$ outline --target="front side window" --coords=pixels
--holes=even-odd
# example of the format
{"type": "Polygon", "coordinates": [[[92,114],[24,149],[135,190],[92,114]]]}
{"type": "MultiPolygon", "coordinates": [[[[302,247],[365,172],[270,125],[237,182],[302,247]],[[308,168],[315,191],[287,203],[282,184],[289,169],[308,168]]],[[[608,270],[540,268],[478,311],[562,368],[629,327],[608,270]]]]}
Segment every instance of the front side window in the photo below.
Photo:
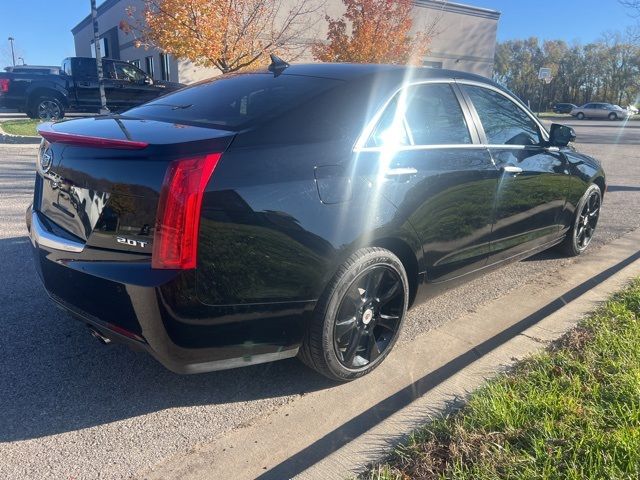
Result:
{"type": "Polygon", "coordinates": [[[470,134],[462,110],[450,85],[446,84],[426,84],[410,86],[396,95],[383,114],[369,141],[368,146],[382,146],[390,144],[401,145],[411,144],[420,146],[468,144],[472,143],[470,134]]]}
{"type": "Polygon", "coordinates": [[[142,81],[145,77],[144,73],[136,68],[132,65],[128,63],[120,62],[114,62],[116,78],[120,80],[125,80],[136,83],[142,81]]]}
{"type": "Polygon", "coordinates": [[[500,93],[483,87],[464,85],[463,88],[470,98],[474,105],[484,129],[488,144],[493,145],[538,145],[542,143],[542,139],[539,128],[533,119],[518,105],[500,93]]]}

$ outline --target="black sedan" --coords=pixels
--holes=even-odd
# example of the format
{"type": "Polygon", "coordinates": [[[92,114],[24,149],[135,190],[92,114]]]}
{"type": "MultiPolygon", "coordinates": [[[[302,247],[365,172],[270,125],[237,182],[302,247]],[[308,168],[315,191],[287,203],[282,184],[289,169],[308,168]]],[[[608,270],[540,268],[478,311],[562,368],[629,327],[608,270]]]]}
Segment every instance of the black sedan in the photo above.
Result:
{"type": "Polygon", "coordinates": [[[556,113],[562,114],[566,114],[571,113],[571,111],[577,107],[576,105],[569,103],[558,103],[554,105],[553,110],[556,113]]]}
{"type": "Polygon", "coordinates": [[[398,337],[407,309],[460,282],[556,245],[569,255],[581,254],[592,240],[606,186],[605,174],[597,161],[571,148],[573,129],[553,124],[549,133],[518,99],[483,77],[452,71],[377,65],[318,64],[290,66],[278,63],[266,70],[220,77],[173,93],[119,115],[65,121],[42,126],[34,199],[26,217],[38,271],[50,298],[80,320],[103,342],[120,341],[150,353],[169,369],[183,373],[213,371],[297,356],[326,377],[345,382],[370,372],[388,355],[398,337]]]}

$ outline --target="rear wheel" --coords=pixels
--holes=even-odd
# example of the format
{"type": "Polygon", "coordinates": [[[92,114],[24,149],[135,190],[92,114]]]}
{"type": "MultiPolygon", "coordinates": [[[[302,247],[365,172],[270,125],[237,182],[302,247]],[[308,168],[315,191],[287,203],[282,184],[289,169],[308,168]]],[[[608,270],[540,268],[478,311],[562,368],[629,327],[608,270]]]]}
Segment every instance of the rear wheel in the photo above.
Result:
{"type": "Polygon", "coordinates": [[[597,185],[592,184],[585,193],[578,204],[573,224],[566,237],[560,247],[563,252],[569,256],[576,256],[581,254],[588,246],[593,238],[599,217],[602,199],[600,189],[597,185]]]}
{"type": "Polygon", "coordinates": [[[408,278],[401,262],[391,251],[380,248],[364,248],[356,252],[341,266],[318,303],[312,324],[301,348],[299,356],[304,363],[332,380],[347,381],[363,376],[377,367],[390,352],[398,337],[408,305],[408,278]]]}
{"type": "Polygon", "coordinates": [[[38,97],[33,103],[30,111],[31,115],[29,117],[46,121],[61,119],[64,117],[64,108],[61,102],[56,97],[47,95],[38,97]]]}
{"type": "Polygon", "coordinates": [[[583,120],[585,117],[584,113],[580,112],[575,116],[580,120],[583,120]]]}
{"type": "Polygon", "coordinates": [[[613,112],[608,115],[609,120],[617,120],[617,118],[618,118],[616,113],[613,112]]]}

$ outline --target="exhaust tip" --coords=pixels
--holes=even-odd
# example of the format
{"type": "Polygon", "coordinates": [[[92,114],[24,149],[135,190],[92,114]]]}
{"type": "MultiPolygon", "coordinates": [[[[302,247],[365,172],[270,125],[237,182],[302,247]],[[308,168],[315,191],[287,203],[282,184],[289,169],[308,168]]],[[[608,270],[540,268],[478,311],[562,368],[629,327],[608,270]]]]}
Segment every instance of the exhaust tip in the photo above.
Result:
{"type": "Polygon", "coordinates": [[[96,329],[90,326],[89,325],[89,329],[92,336],[98,340],[101,344],[106,345],[111,344],[112,340],[101,333],[96,329]]]}

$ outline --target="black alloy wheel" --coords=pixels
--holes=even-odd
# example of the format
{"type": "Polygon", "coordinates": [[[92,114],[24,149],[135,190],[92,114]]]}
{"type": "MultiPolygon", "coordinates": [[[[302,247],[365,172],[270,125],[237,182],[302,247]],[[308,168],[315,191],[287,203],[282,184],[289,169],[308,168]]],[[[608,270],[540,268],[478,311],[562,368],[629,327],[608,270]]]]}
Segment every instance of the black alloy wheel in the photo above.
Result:
{"type": "Polygon", "coordinates": [[[355,369],[364,367],[375,361],[388,348],[398,332],[403,311],[404,289],[399,273],[386,266],[380,265],[371,267],[359,275],[346,292],[339,307],[334,328],[334,346],[338,359],[346,368],[355,369]]]}
{"type": "Polygon", "coordinates": [[[309,366],[330,379],[337,381],[349,381],[365,375],[378,366],[390,352],[398,337],[409,302],[409,283],[404,266],[398,257],[390,251],[379,247],[367,247],[357,251],[341,265],[316,305],[315,314],[299,353],[299,358],[309,366]]]}
{"type": "Polygon", "coordinates": [[[577,207],[573,225],[563,243],[560,245],[562,250],[569,256],[576,256],[581,254],[589,245],[594,235],[599,218],[602,200],[601,189],[593,183],[587,190],[583,196],[577,207]]]}
{"type": "Polygon", "coordinates": [[[579,214],[577,221],[577,227],[575,230],[575,241],[578,249],[583,250],[587,248],[593,237],[598,220],[601,204],[601,198],[599,189],[591,191],[579,214]]]}

